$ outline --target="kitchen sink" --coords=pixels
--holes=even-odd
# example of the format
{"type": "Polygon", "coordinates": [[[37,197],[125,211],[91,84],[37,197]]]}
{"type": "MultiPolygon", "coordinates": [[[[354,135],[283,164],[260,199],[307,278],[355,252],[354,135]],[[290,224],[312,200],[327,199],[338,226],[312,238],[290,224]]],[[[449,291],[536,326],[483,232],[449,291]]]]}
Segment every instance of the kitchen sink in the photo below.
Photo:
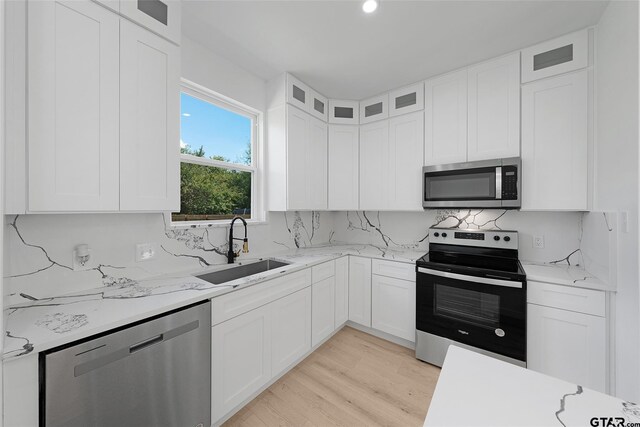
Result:
{"type": "Polygon", "coordinates": [[[283,267],[289,264],[284,262],[269,259],[249,264],[241,265],[223,270],[213,272],[197,276],[199,278],[213,284],[220,284],[259,273],[283,267]]]}

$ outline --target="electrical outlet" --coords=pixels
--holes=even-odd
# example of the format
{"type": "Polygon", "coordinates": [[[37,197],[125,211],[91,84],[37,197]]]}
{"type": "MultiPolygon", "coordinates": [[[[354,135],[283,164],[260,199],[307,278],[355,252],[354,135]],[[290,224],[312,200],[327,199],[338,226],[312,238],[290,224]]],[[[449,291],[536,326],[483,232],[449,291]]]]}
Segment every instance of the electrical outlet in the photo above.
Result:
{"type": "Polygon", "coordinates": [[[544,236],[542,235],[535,235],[533,239],[533,247],[536,248],[544,248],[544,236]]]}
{"type": "Polygon", "coordinates": [[[149,243],[136,244],[136,262],[148,261],[155,258],[156,253],[156,249],[155,244],[149,243]]]}

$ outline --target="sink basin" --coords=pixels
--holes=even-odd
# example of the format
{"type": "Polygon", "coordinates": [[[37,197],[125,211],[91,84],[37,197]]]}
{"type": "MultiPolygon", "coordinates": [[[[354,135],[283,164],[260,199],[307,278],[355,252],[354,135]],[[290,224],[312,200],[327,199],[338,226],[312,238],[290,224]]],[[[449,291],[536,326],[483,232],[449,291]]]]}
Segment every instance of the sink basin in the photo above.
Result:
{"type": "Polygon", "coordinates": [[[220,284],[259,273],[282,267],[288,265],[288,263],[272,260],[264,260],[258,262],[234,267],[197,276],[199,278],[213,284],[220,284]]]}

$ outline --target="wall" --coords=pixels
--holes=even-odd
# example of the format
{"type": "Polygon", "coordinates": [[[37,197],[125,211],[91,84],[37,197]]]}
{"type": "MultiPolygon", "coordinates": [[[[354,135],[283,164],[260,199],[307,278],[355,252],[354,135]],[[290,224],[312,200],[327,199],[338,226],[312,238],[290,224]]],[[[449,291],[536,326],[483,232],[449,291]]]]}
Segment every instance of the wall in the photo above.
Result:
{"type": "MultiPolygon", "coordinates": [[[[549,212],[524,212],[505,210],[430,210],[423,212],[341,212],[335,214],[334,224],[336,233],[336,239],[354,242],[396,247],[420,248],[426,250],[428,246],[428,229],[432,226],[483,229],[519,230],[520,259],[541,262],[550,262],[563,259],[580,247],[580,234],[581,214],[574,212],[567,213],[549,212]],[[533,235],[544,235],[546,248],[540,249],[533,248],[533,235]]],[[[582,260],[577,256],[570,259],[572,265],[581,264],[582,260]]]]}
{"type": "Polygon", "coordinates": [[[619,227],[617,248],[618,258],[616,269],[618,291],[616,299],[616,371],[617,395],[628,400],[640,402],[640,297],[638,263],[638,112],[638,3],[634,1],[614,1],[609,3],[598,25],[596,52],[596,162],[595,205],[597,209],[628,213],[628,225],[625,231],[623,215],[618,218],[619,227]]]}
{"type": "Polygon", "coordinates": [[[182,63],[182,77],[260,111],[265,111],[266,95],[266,86],[265,81],[225,59],[215,54],[198,43],[188,38],[183,36],[181,45],[182,63]]]}
{"type": "MultiPolygon", "coordinates": [[[[6,276],[10,291],[7,303],[11,305],[29,298],[40,298],[104,286],[128,286],[138,280],[162,274],[178,272],[197,272],[213,265],[226,263],[228,227],[216,227],[193,229],[172,229],[166,227],[164,214],[150,214],[25,215],[5,217],[6,250],[10,253],[6,276]],[[72,271],[72,254],[74,246],[81,243],[87,243],[92,250],[91,259],[83,271],[72,271]],[[136,243],[153,243],[157,249],[155,259],[142,262],[135,262],[135,247],[136,243]]],[[[250,226],[248,231],[250,254],[241,254],[239,261],[246,260],[286,249],[327,242],[333,233],[332,214],[315,212],[290,213],[272,213],[268,224],[250,226]]],[[[243,232],[241,223],[236,223],[234,235],[242,237],[243,232]]]]}

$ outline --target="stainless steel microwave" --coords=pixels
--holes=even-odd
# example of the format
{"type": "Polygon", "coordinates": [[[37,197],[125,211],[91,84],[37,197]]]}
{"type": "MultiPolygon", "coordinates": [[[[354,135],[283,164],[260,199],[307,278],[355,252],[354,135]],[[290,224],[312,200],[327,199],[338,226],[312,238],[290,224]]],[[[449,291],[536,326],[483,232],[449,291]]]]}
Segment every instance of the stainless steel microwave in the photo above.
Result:
{"type": "Polygon", "coordinates": [[[520,157],[459,163],[423,167],[423,208],[492,208],[515,209],[521,207],[521,160],[520,157]]]}

